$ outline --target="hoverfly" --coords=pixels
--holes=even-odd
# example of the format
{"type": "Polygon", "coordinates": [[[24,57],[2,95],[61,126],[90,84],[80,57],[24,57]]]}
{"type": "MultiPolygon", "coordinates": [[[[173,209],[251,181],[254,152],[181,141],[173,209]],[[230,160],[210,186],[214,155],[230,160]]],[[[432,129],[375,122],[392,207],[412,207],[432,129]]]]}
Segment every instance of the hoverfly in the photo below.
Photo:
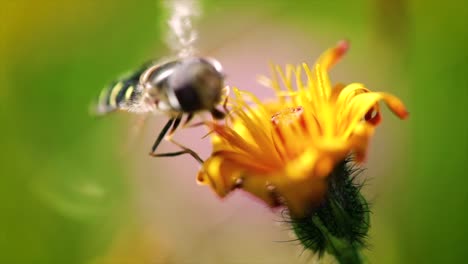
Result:
{"type": "Polygon", "coordinates": [[[221,64],[213,58],[192,56],[160,62],[152,62],[145,65],[133,73],[112,83],[109,87],[102,90],[95,109],[96,114],[102,115],[119,110],[125,110],[131,112],[165,114],[170,118],[158,135],[152,147],[150,155],[157,157],[177,156],[183,154],[191,154],[198,162],[204,162],[194,151],[172,140],[172,136],[180,124],[185,114],[184,125],[188,124],[198,112],[209,112],[216,119],[223,119],[226,114],[216,108],[221,102],[225,91],[223,70],[221,64]],[[181,147],[182,151],[166,153],[154,153],[166,134],[168,134],[167,140],[181,147]]]}

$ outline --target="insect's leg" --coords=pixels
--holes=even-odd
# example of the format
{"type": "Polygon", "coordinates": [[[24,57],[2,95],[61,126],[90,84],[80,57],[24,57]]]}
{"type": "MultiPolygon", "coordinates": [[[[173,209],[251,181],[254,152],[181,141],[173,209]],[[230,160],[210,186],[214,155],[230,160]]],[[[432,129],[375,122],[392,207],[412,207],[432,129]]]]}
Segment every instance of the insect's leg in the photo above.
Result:
{"type": "Polygon", "coordinates": [[[180,124],[182,119],[182,115],[178,115],[178,116],[174,118],[174,121],[171,129],[169,133],[168,132],[168,137],[172,137],[172,136],[180,124]]]}
{"type": "Polygon", "coordinates": [[[223,88],[224,96],[225,97],[223,101],[223,108],[226,113],[226,114],[230,111],[227,108],[228,101],[230,92],[230,88],[231,87],[227,86],[223,88]]]}
{"type": "MultiPolygon", "coordinates": [[[[189,154],[197,161],[202,165],[203,161],[199,155],[194,151],[187,147],[186,147],[172,139],[172,136],[180,124],[182,119],[182,115],[178,115],[177,117],[170,119],[166,125],[165,125],[153,147],[150,155],[154,157],[170,157],[177,156],[185,154],[189,154]],[[153,153],[166,134],[168,134],[167,140],[174,144],[183,149],[182,151],[171,152],[163,153],[153,153]],[[169,133],[166,132],[170,129],[169,133]]],[[[187,123],[193,116],[193,114],[189,114],[185,123],[187,123]]]]}
{"type": "Polygon", "coordinates": [[[225,122],[226,122],[227,125],[228,120],[232,122],[233,122],[233,118],[231,114],[233,112],[229,110],[227,106],[228,105],[229,97],[229,87],[226,87],[226,94],[224,99],[223,102],[222,106],[226,116],[227,117],[225,122]]]}
{"type": "Polygon", "coordinates": [[[193,113],[190,113],[188,114],[186,119],[182,125],[182,127],[186,127],[192,119],[193,119],[194,115],[193,113]]]}
{"type": "Polygon", "coordinates": [[[205,120],[204,116],[198,116],[203,120],[196,123],[192,124],[188,126],[188,122],[191,121],[194,115],[190,116],[190,113],[189,116],[185,122],[184,127],[185,127],[189,126],[188,127],[192,128],[204,125],[204,124],[208,124],[206,123],[209,121],[205,120]]]}
{"type": "Polygon", "coordinates": [[[166,124],[161,131],[158,136],[152,147],[150,155],[152,155],[157,148],[168,131],[173,124],[175,119],[173,118],[171,118],[166,124]]]}
{"type": "Polygon", "coordinates": [[[203,160],[196,152],[189,148],[175,141],[175,140],[171,138],[167,140],[174,144],[183,149],[182,151],[173,152],[163,153],[151,153],[150,155],[154,157],[170,157],[177,156],[185,154],[189,154],[197,161],[201,164],[203,164],[204,161],[203,160]]]}
{"type": "Polygon", "coordinates": [[[224,110],[226,114],[229,114],[229,109],[227,107],[229,96],[228,97],[227,95],[223,101],[223,105],[222,103],[223,107],[223,111],[224,110]]]}

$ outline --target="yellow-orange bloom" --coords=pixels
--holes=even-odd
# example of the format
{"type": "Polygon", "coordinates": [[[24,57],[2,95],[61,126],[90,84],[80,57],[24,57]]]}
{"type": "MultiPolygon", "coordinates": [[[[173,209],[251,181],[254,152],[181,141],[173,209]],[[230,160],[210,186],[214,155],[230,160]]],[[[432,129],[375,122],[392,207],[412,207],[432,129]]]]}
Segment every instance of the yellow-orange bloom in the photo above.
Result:
{"type": "Polygon", "coordinates": [[[213,153],[204,163],[198,175],[198,182],[210,185],[219,196],[223,197],[236,188],[240,188],[259,198],[271,206],[286,205],[293,215],[301,216],[322,201],[327,190],[327,177],[337,164],[353,153],[358,162],[364,161],[368,143],[381,119],[378,102],[382,99],[397,116],[404,118],[408,115],[402,102],[394,96],[383,92],[371,92],[363,84],[357,83],[331,85],[327,71],[341,58],[348,48],[348,43],[343,41],[335,47],[328,50],[320,57],[312,69],[305,63],[298,66],[287,65],[283,71],[279,66],[272,66],[273,74],[272,79],[262,78],[262,82],[275,90],[277,97],[274,101],[263,102],[250,93],[235,89],[233,98],[229,98],[232,105],[230,116],[225,124],[213,122],[207,124],[213,132],[213,153]]]}

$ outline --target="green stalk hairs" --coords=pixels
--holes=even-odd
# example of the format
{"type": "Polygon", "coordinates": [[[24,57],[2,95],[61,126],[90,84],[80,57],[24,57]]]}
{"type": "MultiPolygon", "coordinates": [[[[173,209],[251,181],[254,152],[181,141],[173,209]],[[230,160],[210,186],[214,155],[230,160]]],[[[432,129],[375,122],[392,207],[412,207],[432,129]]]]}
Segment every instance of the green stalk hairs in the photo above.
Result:
{"type": "Polygon", "coordinates": [[[369,207],[367,202],[360,192],[362,185],[354,182],[355,178],[362,170],[354,168],[350,159],[346,159],[337,165],[329,177],[328,190],[324,201],[320,206],[304,217],[300,218],[295,218],[288,214],[287,219],[296,235],[298,239],[304,247],[316,253],[321,257],[326,252],[332,255],[337,259],[339,263],[354,264],[363,262],[362,257],[359,251],[366,246],[365,240],[370,226],[369,213],[369,207]]]}

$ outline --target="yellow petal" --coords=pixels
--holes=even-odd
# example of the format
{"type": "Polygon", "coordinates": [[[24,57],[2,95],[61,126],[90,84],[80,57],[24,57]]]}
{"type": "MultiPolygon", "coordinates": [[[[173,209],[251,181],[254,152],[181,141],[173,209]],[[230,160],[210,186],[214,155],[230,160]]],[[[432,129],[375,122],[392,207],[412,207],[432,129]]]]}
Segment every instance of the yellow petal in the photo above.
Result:
{"type": "Polygon", "coordinates": [[[368,93],[360,94],[352,98],[343,111],[348,117],[347,127],[343,134],[346,136],[350,134],[354,128],[364,117],[378,102],[379,100],[383,100],[396,115],[403,119],[407,117],[408,113],[402,102],[396,97],[392,95],[385,93],[378,92],[368,93]]]}
{"type": "Polygon", "coordinates": [[[230,192],[234,189],[236,180],[242,174],[243,168],[234,164],[228,160],[220,156],[214,156],[205,161],[205,162],[197,177],[198,184],[205,184],[210,185],[212,189],[216,192],[219,197],[224,197],[230,192]]]}
{"type": "Polygon", "coordinates": [[[360,123],[360,124],[356,126],[350,139],[355,154],[355,158],[357,162],[364,162],[366,158],[367,150],[370,139],[373,135],[375,130],[375,126],[372,125],[367,123],[360,123]]]}
{"type": "Polygon", "coordinates": [[[330,70],[342,57],[348,51],[349,47],[349,42],[345,40],[341,40],[343,41],[338,42],[336,46],[327,50],[321,55],[316,63],[317,64],[321,65],[326,71],[330,70]]]}
{"type": "Polygon", "coordinates": [[[312,69],[305,63],[295,67],[289,64],[283,69],[276,65],[271,65],[272,79],[260,78],[263,83],[275,90],[276,98],[270,102],[261,101],[251,93],[234,88],[229,119],[224,125],[217,123],[207,124],[213,132],[214,151],[211,156],[204,164],[198,176],[199,182],[210,186],[220,197],[224,197],[234,189],[240,188],[258,198],[270,206],[285,204],[289,209],[292,215],[300,217],[319,204],[326,195],[327,187],[327,178],[338,163],[354,152],[357,161],[361,162],[365,159],[369,142],[380,120],[379,100],[383,100],[393,112],[401,118],[405,118],[408,114],[402,102],[391,94],[372,92],[361,83],[353,83],[347,86],[339,84],[332,87],[328,72],[342,57],[348,49],[349,43],[343,40],[336,46],[326,51],[312,69]],[[303,73],[308,81],[302,81],[303,73]]]}

